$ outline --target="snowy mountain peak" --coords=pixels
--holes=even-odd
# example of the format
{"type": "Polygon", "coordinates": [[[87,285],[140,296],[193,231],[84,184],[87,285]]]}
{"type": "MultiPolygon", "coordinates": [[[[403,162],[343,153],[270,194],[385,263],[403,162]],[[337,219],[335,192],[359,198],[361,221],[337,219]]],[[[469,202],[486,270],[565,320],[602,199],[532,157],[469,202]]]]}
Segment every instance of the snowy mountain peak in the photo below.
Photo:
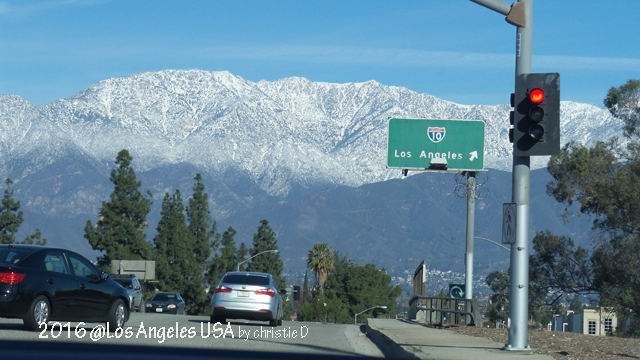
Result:
{"type": "MultiPolygon", "coordinates": [[[[232,170],[247,174],[259,187],[276,196],[284,196],[295,186],[305,187],[326,183],[354,186],[399,177],[401,172],[386,169],[387,121],[391,118],[471,119],[485,121],[485,167],[509,170],[511,165],[511,145],[508,141],[508,105],[484,106],[461,105],[399,87],[386,86],[374,81],[340,84],[315,82],[299,77],[253,83],[226,71],[216,72],[197,70],[163,70],[104,80],[90,86],[72,97],[36,107],[16,96],[0,96],[0,127],[2,134],[0,172],[10,174],[21,160],[29,162],[33,171],[72,151],[79,151],[97,164],[111,163],[120,149],[128,148],[134,158],[134,165],[143,170],[185,161],[212,174],[217,174],[232,170]],[[27,157],[38,151],[37,161],[27,157]]],[[[575,141],[588,144],[620,133],[621,123],[602,108],[586,104],[562,102],[562,142],[575,141]]],[[[532,168],[545,167],[546,157],[532,158],[532,168]]]]}

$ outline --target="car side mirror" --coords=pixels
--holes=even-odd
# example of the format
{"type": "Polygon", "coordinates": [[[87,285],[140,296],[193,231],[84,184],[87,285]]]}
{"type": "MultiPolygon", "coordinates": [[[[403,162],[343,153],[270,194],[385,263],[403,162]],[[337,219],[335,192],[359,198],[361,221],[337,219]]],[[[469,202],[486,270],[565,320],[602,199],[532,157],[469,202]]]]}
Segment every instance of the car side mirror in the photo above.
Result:
{"type": "Polygon", "coordinates": [[[287,293],[286,289],[282,289],[281,291],[280,289],[280,294],[282,295],[286,295],[287,293]]]}
{"type": "Polygon", "coordinates": [[[103,280],[105,280],[109,278],[109,273],[108,273],[104,271],[102,271],[102,275],[101,276],[103,280]]]}

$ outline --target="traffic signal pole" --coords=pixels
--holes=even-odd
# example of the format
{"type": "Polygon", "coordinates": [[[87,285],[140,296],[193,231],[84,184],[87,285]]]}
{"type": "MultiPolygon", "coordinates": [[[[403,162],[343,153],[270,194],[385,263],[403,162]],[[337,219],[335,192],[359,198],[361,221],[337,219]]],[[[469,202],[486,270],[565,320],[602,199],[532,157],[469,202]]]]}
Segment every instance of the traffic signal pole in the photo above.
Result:
{"type": "MultiPolygon", "coordinates": [[[[504,350],[530,350],[528,343],[528,313],[529,257],[528,242],[530,191],[530,156],[518,156],[514,154],[512,172],[512,201],[516,203],[517,209],[516,213],[517,221],[515,243],[511,245],[508,332],[508,339],[509,343],[505,345],[504,350]]],[[[519,0],[511,6],[498,0],[470,0],[507,16],[507,21],[517,27],[516,38],[516,75],[531,73],[532,25],[532,10],[533,0],[519,0]]]]}
{"type": "MultiPolygon", "coordinates": [[[[528,232],[529,228],[530,190],[530,156],[517,156],[513,154],[512,183],[512,201],[517,205],[516,218],[516,234],[515,243],[511,245],[511,258],[509,320],[508,337],[509,343],[505,345],[505,350],[530,350],[528,343],[528,321],[529,269],[528,232]]],[[[517,26],[516,41],[516,75],[521,74],[531,73],[532,35],[532,0],[521,0],[517,2],[525,4],[525,27],[517,26]]]]}

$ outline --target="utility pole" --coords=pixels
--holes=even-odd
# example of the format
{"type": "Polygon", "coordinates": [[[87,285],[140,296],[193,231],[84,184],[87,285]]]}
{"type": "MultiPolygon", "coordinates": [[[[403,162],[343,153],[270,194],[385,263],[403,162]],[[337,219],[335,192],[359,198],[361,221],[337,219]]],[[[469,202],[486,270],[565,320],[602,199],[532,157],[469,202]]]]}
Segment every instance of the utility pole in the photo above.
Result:
{"type": "MultiPolygon", "coordinates": [[[[513,154],[512,181],[512,200],[517,206],[517,221],[515,243],[511,245],[510,272],[510,302],[508,324],[509,343],[505,345],[504,350],[531,350],[528,344],[528,325],[527,321],[528,311],[529,260],[528,239],[530,184],[530,156],[517,156],[513,154]]],[[[499,0],[470,0],[506,16],[507,22],[517,27],[516,38],[516,75],[531,73],[532,16],[532,10],[533,0],[520,0],[510,5],[499,0]]]]}

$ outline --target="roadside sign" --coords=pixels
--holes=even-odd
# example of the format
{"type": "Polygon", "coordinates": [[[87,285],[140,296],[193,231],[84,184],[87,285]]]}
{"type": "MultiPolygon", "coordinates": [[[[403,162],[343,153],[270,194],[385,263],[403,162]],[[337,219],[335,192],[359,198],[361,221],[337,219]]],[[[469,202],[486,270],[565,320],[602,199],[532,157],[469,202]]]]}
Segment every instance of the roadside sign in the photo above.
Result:
{"type": "Polygon", "coordinates": [[[449,284],[449,296],[453,298],[463,299],[465,294],[465,290],[466,290],[465,284],[449,284]]]}
{"type": "Polygon", "coordinates": [[[389,126],[387,168],[393,168],[423,170],[456,171],[482,171],[484,167],[484,133],[485,125],[483,121],[471,120],[441,120],[419,119],[389,119],[389,126]]]}
{"type": "Polygon", "coordinates": [[[507,244],[515,244],[516,235],[517,219],[516,215],[517,211],[517,203],[503,203],[503,213],[502,236],[502,243],[507,244]]]}

